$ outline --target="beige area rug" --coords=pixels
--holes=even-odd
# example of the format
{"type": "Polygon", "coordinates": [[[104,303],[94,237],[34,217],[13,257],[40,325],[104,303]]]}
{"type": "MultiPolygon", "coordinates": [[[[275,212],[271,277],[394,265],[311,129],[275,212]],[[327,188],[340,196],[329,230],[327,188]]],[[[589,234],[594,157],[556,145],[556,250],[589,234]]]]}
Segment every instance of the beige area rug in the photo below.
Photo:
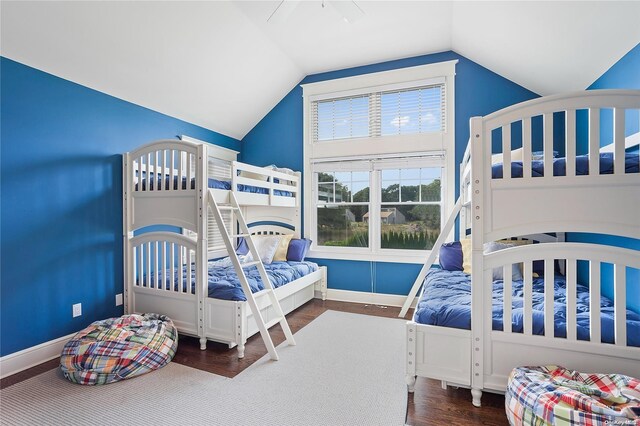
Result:
{"type": "Polygon", "coordinates": [[[328,311],[295,334],[297,346],[279,345],[278,350],[280,360],[274,363],[265,356],[233,379],[226,378],[173,363],[158,371],[136,378],[104,386],[81,386],[66,381],[58,368],[0,391],[0,424],[5,425],[257,425],[404,425],[406,409],[406,387],[404,383],[404,320],[328,311]]]}

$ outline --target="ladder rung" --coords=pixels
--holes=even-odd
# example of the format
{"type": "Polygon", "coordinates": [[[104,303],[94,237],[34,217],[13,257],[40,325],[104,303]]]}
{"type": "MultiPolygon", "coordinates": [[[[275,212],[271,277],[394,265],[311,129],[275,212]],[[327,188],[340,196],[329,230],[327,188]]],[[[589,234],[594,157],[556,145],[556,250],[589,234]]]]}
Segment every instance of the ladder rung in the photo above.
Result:
{"type": "Polygon", "coordinates": [[[251,235],[249,234],[232,234],[228,236],[231,238],[244,237],[248,237],[251,235]]]}
{"type": "Polygon", "coordinates": [[[218,208],[221,210],[239,210],[239,208],[231,205],[218,205],[218,208]]]}
{"type": "Polygon", "coordinates": [[[242,263],[239,265],[244,268],[257,265],[261,263],[260,261],[253,261],[249,262],[242,263]]]}
{"type": "Polygon", "coordinates": [[[281,317],[277,318],[276,318],[266,323],[265,322],[265,327],[268,329],[275,325],[279,323],[282,319],[281,317]]]}

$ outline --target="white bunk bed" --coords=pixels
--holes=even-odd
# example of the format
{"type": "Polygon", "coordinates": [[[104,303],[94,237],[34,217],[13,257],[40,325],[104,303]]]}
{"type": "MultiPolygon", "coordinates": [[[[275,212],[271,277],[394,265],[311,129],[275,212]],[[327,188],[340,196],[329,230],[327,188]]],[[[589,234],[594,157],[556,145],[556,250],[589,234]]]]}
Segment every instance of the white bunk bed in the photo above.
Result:
{"type": "Polygon", "coordinates": [[[406,325],[406,380],[411,393],[417,376],[442,380],[443,386],[452,385],[471,388],[473,404],[479,407],[482,391],[505,392],[509,372],[516,366],[556,364],[587,372],[614,372],[637,376],[640,372],[640,347],[627,346],[626,268],[640,268],[640,252],[606,245],[564,242],[563,235],[567,232],[586,232],[640,239],[640,172],[625,172],[625,149],[633,137],[625,139],[625,110],[640,114],[640,91],[601,90],[546,97],[522,103],[470,121],[471,137],[460,170],[460,198],[439,239],[409,295],[400,315],[404,317],[435,258],[442,243],[460,213],[460,239],[471,228],[472,261],[470,330],[417,323],[416,316],[406,325]],[[590,167],[586,176],[576,174],[576,110],[588,110],[589,147],[588,164],[599,164],[601,152],[613,152],[613,174],[601,174],[598,167],[590,167]],[[614,343],[601,343],[601,263],[614,264],[614,343]],[[576,296],[577,260],[589,261],[589,313],[588,340],[578,340],[576,334],[576,296]],[[554,261],[564,262],[566,285],[566,337],[554,336],[554,261]],[[544,259],[544,333],[533,333],[532,261],[544,259]],[[555,176],[547,171],[553,170],[553,113],[562,113],[566,131],[565,176],[555,176]],[[512,331],[512,265],[523,263],[523,332],[512,331]],[[531,118],[543,116],[544,177],[532,177],[531,118]],[[493,268],[504,268],[502,330],[495,330],[492,322],[493,268]],[[511,124],[520,122],[522,127],[522,176],[511,177],[512,133],[511,124]],[[611,147],[600,150],[600,109],[613,109],[613,143],[611,147]],[[540,244],[521,245],[487,254],[483,253],[484,243],[515,237],[538,239],[540,244]],[[492,178],[492,140],[495,128],[502,131],[502,178],[492,178]],[[541,233],[556,233],[557,239],[541,233]]]}
{"type": "MultiPolygon", "coordinates": [[[[243,358],[245,341],[260,329],[246,301],[225,300],[208,297],[208,260],[228,255],[227,243],[237,245],[235,223],[249,224],[250,233],[242,235],[251,240],[250,234],[300,234],[299,197],[300,173],[285,173],[269,168],[262,168],[219,157],[219,148],[183,140],[161,140],[143,146],[123,156],[123,206],[125,286],[125,312],[155,312],[168,315],[181,333],[200,337],[201,349],[206,349],[207,339],[238,347],[239,358],[243,358]],[[214,210],[221,214],[231,235],[225,242],[218,227],[214,210]],[[134,232],[155,225],[173,226],[177,232],[157,231],[150,227],[144,232],[134,232]],[[236,213],[232,205],[241,205],[236,213]],[[195,277],[193,289],[192,281],[186,277],[195,277]],[[248,189],[262,192],[244,192],[248,189]]],[[[326,297],[326,267],[320,269],[273,290],[285,315],[314,298],[316,289],[326,297]]],[[[278,322],[276,316],[277,308],[272,302],[268,291],[262,290],[251,297],[259,308],[263,322],[268,328],[278,322]]]]}

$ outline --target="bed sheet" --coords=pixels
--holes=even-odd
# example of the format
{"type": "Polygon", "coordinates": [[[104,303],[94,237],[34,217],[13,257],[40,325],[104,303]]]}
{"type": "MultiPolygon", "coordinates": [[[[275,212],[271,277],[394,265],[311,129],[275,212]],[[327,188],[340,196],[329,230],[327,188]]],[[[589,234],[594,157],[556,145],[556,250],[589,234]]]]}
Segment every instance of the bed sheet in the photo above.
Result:
{"type": "MultiPolygon", "coordinates": [[[[208,297],[234,301],[246,301],[246,297],[242,289],[239,279],[229,258],[208,261],[208,297]]],[[[305,261],[301,262],[274,262],[264,265],[267,273],[275,289],[318,270],[318,265],[312,262],[305,261]]],[[[244,269],[248,282],[253,293],[263,290],[264,286],[256,265],[244,269]]],[[[171,289],[170,271],[166,270],[164,277],[160,276],[159,280],[165,283],[164,285],[167,290],[171,289]]],[[[192,266],[191,277],[191,293],[195,294],[195,266],[192,266]]],[[[179,269],[174,272],[174,282],[177,290],[179,283],[179,269]]],[[[182,271],[182,282],[188,282],[186,266],[182,271]]],[[[155,288],[157,279],[152,272],[150,288],[155,288]]]]}
{"type": "MultiPolygon", "coordinates": [[[[460,271],[450,271],[439,269],[431,269],[424,282],[425,289],[417,305],[413,320],[419,323],[470,330],[471,320],[471,276],[460,271]]],[[[566,284],[564,276],[556,275],[554,279],[554,333],[556,337],[566,337],[566,284]]],[[[578,283],[577,288],[577,336],[579,340],[589,340],[589,298],[588,287],[578,283]]],[[[533,334],[544,335],[544,278],[533,278],[533,334]]],[[[601,332],[602,342],[614,344],[614,303],[609,299],[601,295],[601,332]]],[[[513,280],[512,285],[512,332],[523,333],[523,281],[513,280]]],[[[492,324],[493,330],[503,330],[503,280],[497,280],[493,282],[492,324]]],[[[640,347],[640,315],[627,309],[627,345],[640,347]]]]}

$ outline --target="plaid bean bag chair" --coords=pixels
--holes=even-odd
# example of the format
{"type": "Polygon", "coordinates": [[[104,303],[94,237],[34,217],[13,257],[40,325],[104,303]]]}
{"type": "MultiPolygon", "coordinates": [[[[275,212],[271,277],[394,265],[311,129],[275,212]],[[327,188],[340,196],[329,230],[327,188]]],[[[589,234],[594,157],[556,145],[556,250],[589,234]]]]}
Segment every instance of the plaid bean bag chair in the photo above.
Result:
{"type": "Polygon", "coordinates": [[[615,425],[640,426],[640,419],[633,414],[629,407],[640,407],[640,384],[640,380],[619,374],[585,374],[555,366],[543,366],[541,367],[521,367],[513,370],[509,378],[505,401],[507,418],[512,426],[521,425],[546,425],[566,426],[581,425],[594,426],[615,425]]]}
{"type": "Polygon", "coordinates": [[[117,318],[112,318],[95,322],[76,334],[64,347],[61,356],[61,368],[65,377],[72,382],[86,385],[107,384],[133,377],[161,368],[172,360],[176,350],[178,341],[177,331],[171,320],[167,316],[150,313],[140,315],[127,315],[117,318]]]}

